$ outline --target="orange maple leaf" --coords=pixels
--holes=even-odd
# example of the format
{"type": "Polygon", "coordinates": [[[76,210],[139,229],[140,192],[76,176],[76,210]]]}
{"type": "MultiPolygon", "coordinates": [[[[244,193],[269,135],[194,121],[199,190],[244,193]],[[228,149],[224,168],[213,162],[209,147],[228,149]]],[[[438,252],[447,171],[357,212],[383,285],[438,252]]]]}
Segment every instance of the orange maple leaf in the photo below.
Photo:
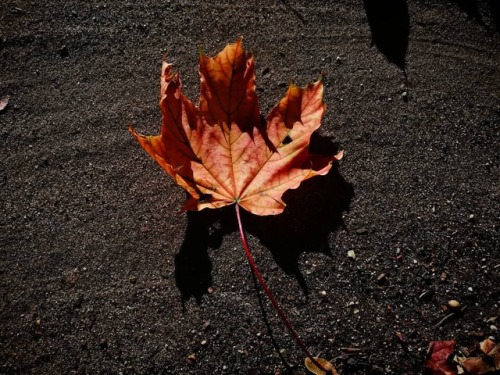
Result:
{"type": "Polygon", "coordinates": [[[236,204],[256,215],[279,215],[285,207],[282,197],[286,190],[297,188],[301,182],[313,176],[326,174],[331,168],[333,161],[341,159],[342,153],[332,156],[325,156],[309,153],[308,147],[311,135],[319,126],[326,107],[322,99],[323,87],[321,80],[302,88],[291,84],[285,95],[267,117],[266,122],[261,121],[255,87],[254,58],[242,49],[242,39],[235,43],[229,44],[214,58],[200,54],[200,73],[201,83],[200,100],[198,108],[182,94],[179,74],[172,71],[172,65],[164,61],[162,66],[160,107],[162,112],[162,125],[161,134],[156,136],[143,136],[130,127],[131,132],[145,150],[191,197],[186,203],[184,209],[199,210],[206,208],[219,208],[227,205],[236,204]]]}
{"type": "Polygon", "coordinates": [[[190,210],[221,207],[234,204],[243,247],[251,267],[276,311],[308,359],[307,363],[314,373],[335,373],[335,369],[328,361],[313,357],[294,329],[266,284],[252,256],[244,233],[239,206],[256,215],[275,215],[281,213],[286,205],[281,198],[287,190],[297,188],[301,182],[311,177],[328,173],[334,161],[342,159],[342,152],[336,155],[326,156],[308,153],[311,135],[320,125],[326,107],[322,99],[323,87],[321,80],[302,88],[291,84],[285,95],[267,117],[265,123],[261,120],[255,88],[254,58],[244,51],[241,38],[236,43],[227,45],[214,59],[200,54],[200,72],[201,84],[200,101],[197,107],[182,94],[179,74],[172,71],[172,65],[164,61],[162,66],[160,107],[162,112],[162,125],[161,134],[156,136],[143,136],[130,127],[132,134],[151,157],[191,195],[184,208],[190,210]]]}

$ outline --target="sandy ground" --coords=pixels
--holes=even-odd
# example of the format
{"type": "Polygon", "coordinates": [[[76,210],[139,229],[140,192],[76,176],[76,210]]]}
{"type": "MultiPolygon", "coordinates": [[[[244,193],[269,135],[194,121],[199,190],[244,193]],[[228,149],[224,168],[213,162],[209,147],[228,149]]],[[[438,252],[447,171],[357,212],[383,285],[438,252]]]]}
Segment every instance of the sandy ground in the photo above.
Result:
{"type": "Polygon", "coordinates": [[[454,339],[471,350],[483,337],[500,336],[498,280],[500,271],[499,236],[499,5],[493,1],[390,1],[385,6],[372,1],[173,1],[5,1],[0,3],[0,97],[10,96],[8,106],[0,112],[1,167],[0,338],[0,374],[304,374],[302,355],[252,279],[237,233],[233,209],[186,214],[178,212],[186,194],[141,150],[126,129],[131,124],[143,133],[156,134],[161,126],[158,100],[161,57],[165,52],[181,73],[186,94],[195,102],[198,94],[197,64],[200,46],[210,56],[243,35],[245,47],[255,55],[259,101],[265,115],[284,93],[291,80],[303,86],[325,72],[325,99],[328,109],[315,145],[345,150],[345,158],[330,175],[313,180],[285,196],[289,205],[283,216],[260,218],[244,215],[251,247],[268,284],[311,351],[333,361],[341,374],[420,374],[429,340],[454,339]],[[466,309],[446,320],[446,302],[456,298],[466,309]]]}

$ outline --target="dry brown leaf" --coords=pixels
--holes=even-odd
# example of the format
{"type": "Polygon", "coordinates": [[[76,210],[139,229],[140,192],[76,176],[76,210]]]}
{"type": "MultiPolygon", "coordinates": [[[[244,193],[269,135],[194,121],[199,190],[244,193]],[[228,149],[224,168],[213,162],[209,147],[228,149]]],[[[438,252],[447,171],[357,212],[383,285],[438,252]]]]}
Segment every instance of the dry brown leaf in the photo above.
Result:
{"type": "Polygon", "coordinates": [[[485,355],[481,357],[472,357],[464,359],[461,363],[462,366],[467,373],[471,375],[483,375],[497,373],[500,369],[500,344],[496,344],[493,340],[489,339],[485,339],[480,344],[480,349],[485,355]]]}
{"type": "Polygon", "coordinates": [[[304,362],[307,369],[312,373],[316,375],[338,375],[338,374],[334,366],[328,361],[322,358],[314,357],[314,360],[320,364],[325,370],[328,370],[326,372],[316,366],[312,360],[308,357],[306,357],[305,362],[304,362]]]}

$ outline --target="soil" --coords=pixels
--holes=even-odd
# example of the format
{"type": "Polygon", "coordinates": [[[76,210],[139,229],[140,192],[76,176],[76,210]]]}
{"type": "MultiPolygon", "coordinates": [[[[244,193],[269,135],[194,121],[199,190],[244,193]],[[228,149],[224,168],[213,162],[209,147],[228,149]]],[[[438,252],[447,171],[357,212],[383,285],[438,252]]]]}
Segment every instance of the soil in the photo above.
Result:
{"type": "Polygon", "coordinates": [[[7,107],[0,111],[1,170],[0,335],[0,374],[305,374],[304,358],[252,277],[238,236],[234,208],[188,213],[179,212],[186,194],[143,152],[127,131],[128,124],[149,135],[159,132],[161,118],[158,103],[160,63],[164,52],[181,73],[186,94],[196,102],[199,88],[197,69],[199,47],[212,56],[242,35],[245,48],[255,55],[259,103],[265,115],[284,93],[291,80],[303,86],[324,72],[326,114],[312,147],[345,150],[345,157],[328,176],[313,179],[285,195],[288,206],[284,214],[274,217],[243,216],[252,251],[270,287],[311,352],[332,361],[341,374],[422,374],[426,349],[432,340],[457,340],[459,346],[471,349],[486,336],[500,338],[499,169],[500,141],[499,6],[497,1],[308,1],[289,0],[259,1],[43,1],[5,0],[0,5],[0,97],[10,97],[7,107]],[[463,310],[449,315],[448,300],[459,300],[463,310]]]}

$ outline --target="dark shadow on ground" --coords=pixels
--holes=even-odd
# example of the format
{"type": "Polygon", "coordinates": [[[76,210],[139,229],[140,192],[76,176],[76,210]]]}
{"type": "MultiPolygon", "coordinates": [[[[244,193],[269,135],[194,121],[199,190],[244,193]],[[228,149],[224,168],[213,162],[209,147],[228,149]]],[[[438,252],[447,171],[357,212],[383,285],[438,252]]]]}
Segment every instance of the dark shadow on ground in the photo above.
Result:
{"type": "Polygon", "coordinates": [[[352,185],[346,182],[335,166],[326,176],[305,181],[298,190],[293,190],[286,193],[284,197],[287,207],[283,214],[275,216],[258,216],[247,214],[243,215],[247,230],[251,234],[259,238],[262,243],[272,254],[276,262],[284,272],[295,277],[306,295],[309,293],[306,281],[299,268],[299,259],[302,253],[319,252],[331,256],[331,250],[328,239],[329,235],[343,225],[342,216],[343,212],[348,211],[350,202],[354,195],[352,185]]]}
{"type": "Polygon", "coordinates": [[[470,17],[472,18],[478,23],[483,26],[485,26],[484,22],[479,10],[479,4],[478,0],[451,0],[452,3],[454,3],[464,12],[470,17]]]}
{"type": "MultiPolygon", "coordinates": [[[[485,22],[481,13],[480,7],[481,3],[479,0],[451,0],[451,2],[455,4],[465,13],[477,23],[486,29],[489,33],[495,33],[485,22]]],[[[500,2],[497,0],[490,0],[489,3],[491,10],[491,15],[493,19],[497,33],[500,32],[500,2]]]]}
{"type": "Polygon", "coordinates": [[[175,257],[175,269],[174,273],[176,284],[181,294],[182,301],[185,301],[192,297],[196,299],[197,303],[201,303],[201,297],[207,292],[208,288],[212,283],[212,275],[211,277],[212,264],[208,255],[208,250],[210,237],[211,223],[214,219],[212,212],[206,210],[199,212],[187,212],[188,222],[184,241],[179,252],[175,257]]]}
{"type": "Polygon", "coordinates": [[[498,33],[500,33],[500,2],[497,0],[490,0],[489,2],[490,4],[493,20],[495,24],[497,34],[498,33]]]}
{"type": "MultiPolygon", "coordinates": [[[[306,295],[308,291],[307,285],[298,265],[301,254],[309,252],[320,252],[331,255],[328,238],[331,233],[343,225],[342,214],[349,209],[350,202],[354,195],[353,187],[339,173],[338,166],[334,165],[331,171],[325,176],[313,178],[302,183],[299,189],[288,191],[283,197],[288,206],[280,216],[258,216],[242,211],[242,219],[246,231],[259,239],[264,246],[270,250],[276,262],[286,273],[295,277],[306,295]]],[[[234,207],[230,206],[217,210],[205,210],[198,212],[188,212],[188,222],[185,238],[180,250],[175,259],[175,280],[184,301],[193,296],[199,304],[211,283],[211,273],[212,265],[208,255],[208,248],[217,248],[221,246],[224,235],[237,231],[237,226],[234,207]]],[[[312,153],[335,154],[339,148],[328,138],[313,135],[310,148],[312,153]]]]}
{"type": "Polygon", "coordinates": [[[390,62],[395,64],[405,72],[405,59],[408,46],[408,42],[410,30],[410,24],[408,8],[405,0],[386,0],[382,1],[376,0],[364,0],[365,9],[372,35],[372,45],[375,45],[378,49],[390,62]]]}

